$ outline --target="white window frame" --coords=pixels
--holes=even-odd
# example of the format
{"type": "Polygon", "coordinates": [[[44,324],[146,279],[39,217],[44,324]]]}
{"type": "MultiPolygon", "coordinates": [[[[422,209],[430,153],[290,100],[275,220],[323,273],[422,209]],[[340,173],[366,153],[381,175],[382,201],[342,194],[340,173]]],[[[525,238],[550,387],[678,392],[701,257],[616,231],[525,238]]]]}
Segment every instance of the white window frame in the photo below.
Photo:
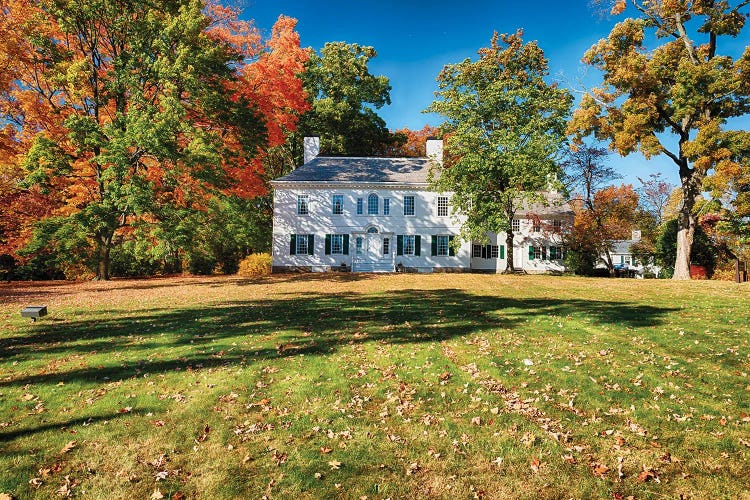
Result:
{"type": "Polygon", "coordinates": [[[448,217],[449,213],[448,202],[448,196],[437,196],[437,217],[448,217]]]}
{"type": "Polygon", "coordinates": [[[342,215],[344,208],[344,195],[340,194],[333,194],[332,197],[332,215],[342,215]]]}
{"type": "Polygon", "coordinates": [[[356,214],[359,215],[363,215],[364,213],[364,201],[362,197],[358,197],[356,201],[356,214]]]}
{"type": "Polygon", "coordinates": [[[382,241],[382,251],[383,255],[389,255],[390,253],[390,238],[388,237],[384,237],[382,241]]]}
{"type": "Polygon", "coordinates": [[[309,248],[308,244],[309,240],[309,235],[307,234],[302,235],[297,233],[296,238],[296,255],[309,255],[309,248]]]}
{"type": "Polygon", "coordinates": [[[533,220],[535,221],[532,221],[532,230],[534,233],[538,233],[541,232],[541,221],[537,220],[533,220]]]}
{"type": "Polygon", "coordinates": [[[356,254],[361,255],[363,252],[363,244],[364,238],[360,236],[357,236],[355,242],[356,254]]]}
{"type": "Polygon", "coordinates": [[[403,255],[415,255],[415,235],[403,235],[403,255]]]}
{"type": "Polygon", "coordinates": [[[415,216],[416,212],[415,206],[416,204],[416,200],[414,195],[405,195],[403,198],[403,216],[415,216]],[[410,203],[406,203],[408,199],[410,203]],[[408,207],[411,210],[407,210],[408,207]]]}
{"type": "Polygon", "coordinates": [[[450,254],[449,250],[450,238],[448,235],[436,235],[437,241],[436,240],[437,245],[437,253],[436,251],[437,256],[449,256],[450,254]]]}
{"type": "Polygon", "coordinates": [[[488,258],[496,259],[499,258],[499,246],[497,245],[490,245],[490,255],[488,255],[488,258]]]}
{"type": "Polygon", "coordinates": [[[520,219],[513,218],[511,222],[511,228],[514,233],[516,232],[520,232],[520,219]]]}
{"type": "Polygon", "coordinates": [[[550,246],[549,249],[549,259],[552,260],[560,260],[563,258],[562,253],[562,247],[558,246],[550,246]]]}
{"type": "Polygon", "coordinates": [[[482,247],[484,247],[480,244],[473,244],[472,249],[472,257],[475,258],[481,258],[482,256],[482,247]]]}
{"type": "Polygon", "coordinates": [[[297,194],[297,215],[309,215],[309,194],[297,194]]]}
{"type": "Polygon", "coordinates": [[[343,255],[343,243],[344,237],[343,239],[344,234],[331,234],[331,255],[343,255]]]}
{"type": "Polygon", "coordinates": [[[390,198],[385,197],[384,199],[383,197],[383,215],[386,216],[390,215],[390,198]]]}
{"type": "Polygon", "coordinates": [[[367,215],[379,215],[379,198],[377,194],[372,193],[367,196],[367,215]]]}

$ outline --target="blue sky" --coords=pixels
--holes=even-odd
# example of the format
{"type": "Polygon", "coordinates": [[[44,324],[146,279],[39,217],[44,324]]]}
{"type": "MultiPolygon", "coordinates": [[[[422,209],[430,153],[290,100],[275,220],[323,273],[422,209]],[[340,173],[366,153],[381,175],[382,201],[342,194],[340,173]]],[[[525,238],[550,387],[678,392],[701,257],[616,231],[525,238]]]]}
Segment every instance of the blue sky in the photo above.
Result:
{"type": "MultiPolygon", "coordinates": [[[[493,32],[509,33],[523,27],[525,41],[536,40],[550,61],[550,78],[566,86],[580,89],[600,83],[600,75],[592,68],[587,69],[580,61],[583,54],[594,43],[608,34],[616,20],[592,10],[589,0],[478,1],[466,0],[401,1],[279,0],[246,0],[243,18],[254,19],[257,27],[267,34],[280,13],[296,18],[302,45],[318,50],[328,41],[343,41],[374,46],[379,55],[370,63],[371,72],[389,77],[392,87],[391,96],[392,104],[377,111],[391,129],[408,128],[418,129],[427,124],[438,125],[440,117],[421,113],[434,99],[437,75],[444,65],[458,62],[468,57],[475,58],[478,49],[488,45],[493,32]]],[[[613,153],[608,162],[622,174],[624,182],[638,184],[637,178],[661,171],[671,183],[678,183],[677,168],[664,156],[647,160],[637,154],[622,158],[613,153]]],[[[737,40],[738,46],[744,46],[741,40],[737,40]]]]}

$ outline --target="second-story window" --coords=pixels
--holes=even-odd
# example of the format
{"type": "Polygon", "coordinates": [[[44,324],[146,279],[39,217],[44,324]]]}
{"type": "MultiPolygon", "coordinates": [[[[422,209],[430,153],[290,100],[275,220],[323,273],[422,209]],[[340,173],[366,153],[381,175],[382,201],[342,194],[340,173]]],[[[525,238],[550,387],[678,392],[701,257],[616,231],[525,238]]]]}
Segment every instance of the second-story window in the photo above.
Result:
{"type": "Polygon", "coordinates": [[[519,232],[520,230],[520,220],[518,219],[513,219],[511,225],[513,233],[514,232],[519,232]]]}
{"type": "Polygon", "coordinates": [[[403,201],[403,214],[409,216],[415,215],[415,198],[412,194],[408,196],[404,196],[403,201]]]}
{"type": "Polygon", "coordinates": [[[448,197],[444,196],[438,196],[437,199],[437,215],[440,217],[448,217],[448,197]]]}
{"type": "Polygon", "coordinates": [[[297,211],[298,215],[305,215],[309,214],[309,199],[307,194],[303,195],[298,195],[297,200],[297,211]]]}
{"type": "Polygon", "coordinates": [[[379,209],[379,197],[373,193],[368,196],[368,215],[378,215],[379,209]]]}
{"type": "Polygon", "coordinates": [[[332,200],[332,213],[335,215],[339,215],[343,214],[343,195],[333,195],[332,200]]]}
{"type": "Polygon", "coordinates": [[[357,215],[363,215],[363,208],[364,204],[363,202],[363,198],[357,198],[356,205],[356,211],[357,215]]]}
{"type": "Polygon", "coordinates": [[[383,215],[390,215],[390,198],[384,198],[383,201],[383,215]]]}

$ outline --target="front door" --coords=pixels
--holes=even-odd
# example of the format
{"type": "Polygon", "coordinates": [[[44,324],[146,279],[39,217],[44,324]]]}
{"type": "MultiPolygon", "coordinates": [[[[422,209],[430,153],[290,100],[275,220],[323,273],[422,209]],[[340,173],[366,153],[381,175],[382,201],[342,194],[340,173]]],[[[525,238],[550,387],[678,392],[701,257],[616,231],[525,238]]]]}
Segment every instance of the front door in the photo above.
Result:
{"type": "Polygon", "coordinates": [[[376,227],[370,227],[365,235],[365,240],[363,246],[364,255],[363,256],[364,260],[371,262],[375,262],[380,260],[382,256],[382,238],[376,227]]]}

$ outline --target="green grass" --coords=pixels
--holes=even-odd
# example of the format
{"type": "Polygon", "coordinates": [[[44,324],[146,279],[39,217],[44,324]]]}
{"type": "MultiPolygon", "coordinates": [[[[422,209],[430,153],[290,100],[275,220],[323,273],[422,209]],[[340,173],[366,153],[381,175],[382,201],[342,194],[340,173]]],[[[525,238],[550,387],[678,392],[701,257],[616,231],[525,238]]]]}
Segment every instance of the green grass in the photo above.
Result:
{"type": "Polygon", "coordinates": [[[750,288],[732,283],[613,280],[539,276],[450,275],[331,275],[280,275],[260,281],[226,278],[114,281],[109,283],[0,285],[0,491],[18,497],[148,498],[153,494],[194,498],[361,498],[504,498],[671,497],[750,498],[750,288]],[[20,317],[20,307],[34,303],[47,303],[51,314],[34,324],[20,317]]]}

